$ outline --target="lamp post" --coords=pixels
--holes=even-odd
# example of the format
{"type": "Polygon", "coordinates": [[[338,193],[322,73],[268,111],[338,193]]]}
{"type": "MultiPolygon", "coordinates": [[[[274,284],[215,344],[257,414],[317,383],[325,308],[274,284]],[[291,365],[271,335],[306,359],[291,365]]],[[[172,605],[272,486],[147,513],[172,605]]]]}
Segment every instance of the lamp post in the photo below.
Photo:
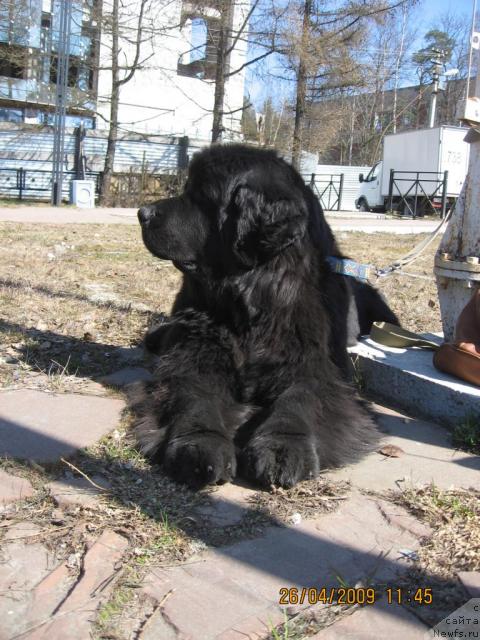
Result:
{"type": "Polygon", "coordinates": [[[432,52],[436,56],[430,61],[433,63],[432,78],[432,86],[429,119],[429,128],[433,128],[435,126],[435,122],[437,98],[439,87],[439,83],[440,75],[443,64],[444,52],[439,50],[433,49],[432,52]]]}
{"type": "Polygon", "coordinates": [[[65,123],[68,81],[71,24],[72,2],[68,0],[60,0],[59,23],[57,46],[57,68],[54,125],[54,135],[52,161],[52,192],[51,201],[54,206],[60,206],[62,197],[64,152],[65,144],[65,123]]]}

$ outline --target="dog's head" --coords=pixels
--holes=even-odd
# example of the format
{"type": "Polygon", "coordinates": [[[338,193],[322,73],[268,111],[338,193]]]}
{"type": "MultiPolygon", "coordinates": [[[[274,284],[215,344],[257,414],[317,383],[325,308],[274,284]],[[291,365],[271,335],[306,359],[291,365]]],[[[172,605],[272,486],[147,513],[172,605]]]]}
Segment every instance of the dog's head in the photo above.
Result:
{"type": "Polygon", "coordinates": [[[328,246],[333,240],[318,202],[297,172],[273,152],[239,145],[212,146],[196,155],[190,165],[184,192],[178,197],[162,200],[140,208],[138,214],[146,247],[157,257],[171,261],[182,271],[200,277],[204,275],[219,278],[254,268],[271,260],[294,245],[300,248],[309,241],[321,251],[328,253],[328,246]]]}

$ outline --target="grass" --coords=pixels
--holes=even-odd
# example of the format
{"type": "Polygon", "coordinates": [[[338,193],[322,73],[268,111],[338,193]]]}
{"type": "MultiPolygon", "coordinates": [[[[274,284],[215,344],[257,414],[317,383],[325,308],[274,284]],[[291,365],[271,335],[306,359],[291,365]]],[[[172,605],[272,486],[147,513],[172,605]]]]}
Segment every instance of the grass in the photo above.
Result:
{"type": "MultiPolygon", "coordinates": [[[[77,390],[77,380],[105,375],[122,367],[121,347],[134,346],[140,343],[147,327],[155,320],[156,314],[169,312],[180,283],[180,275],[171,264],[156,259],[144,248],[138,228],[127,225],[47,225],[0,223],[0,302],[2,309],[0,347],[0,387],[42,385],[55,390],[77,390]]],[[[406,328],[416,331],[434,331],[440,329],[440,317],[434,281],[395,276],[378,280],[376,285],[384,293],[406,328]]],[[[383,266],[407,252],[419,241],[421,236],[397,236],[388,234],[340,233],[338,237],[344,252],[358,260],[383,266]]],[[[434,246],[411,269],[425,276],[432,276],[434,246]]]]}
{"type": "Polygon", "coordinates": [[[452,442],[453,446],[466,451],[477,454],[480,454],[480,417],[470,415],[460,424],[455,427],[452,433],[452,442]]]}
{"type": "Polygon", "coordinates": [[[400,493],[396,492],[389,497],[396,503],[405,507],[418,518],[431,527],[431,535],[425,539],[418,550],[418,559],[398,586],[407,588],[428,587],[432,588],[434,599],[432,606],[415,608],[415,615],[419,616],[428,624],[432,626],[444,617],[445,613],[449,613],[465,603],[468,597],[457,579],[457,573],[463,571],[480,571],[480,492],[474,489],[464,490],[458,489],[442,490],[432,484],[426,487],[407,489],[400,493]]]}
{"type": "Polygon", "coordinates": [[[425,488],[407,491],[402,495],[401,500],[406,507],[431,526],[433,532],[431,537],[422,548],[419,555],[422,569],[443,578],[451,578],[459,571],[478,571],[480,567],[480,506],[480,493],[472,489],[468,491],[460,490],[440,490],[433,485],[425,488]]]}
{"type": "Polygon", "coordinates": [[[286,612],[284,612],[284,623],[280,627],[274,628],[271,624],[270,632],[272,640],[293,640],[293,636],[289,633],[289,623],[288,618],[286,612]]]}
{"type": "Polygon", "coordinates": [[[13,369],[19,385],[31,383],[28,372],[42,373],[46,384],[50,375],[62,373],[65,389],[76,379],[105,375],[121,367],[119,348],[135,345],[141,341],[146,328],[154,319],[155,313],[169,311],[181,278],[171,265],[155,260],[144,248],[137,228],[124,225],[67,225],[22,225],[3,223],[0,227],[1,254],[0,259],[0,303],[2,307],[0,350],[0,385],[11,386],[13,369]]]}

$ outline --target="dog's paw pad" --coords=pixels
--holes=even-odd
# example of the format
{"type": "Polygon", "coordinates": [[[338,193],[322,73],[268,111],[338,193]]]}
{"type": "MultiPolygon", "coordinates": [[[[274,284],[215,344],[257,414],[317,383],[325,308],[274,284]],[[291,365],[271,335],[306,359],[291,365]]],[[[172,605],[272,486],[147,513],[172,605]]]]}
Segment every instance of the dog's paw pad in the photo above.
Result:
{"type": "Polygon", "coordinates": [[[220,436],[211,435],[206,437],[200,435],[196,437],[191,437],[172,442],[167,446],[164,457],[164,464],[166,472],[175,480],[193,487],[199,487],[208,484],[221,484],[227,482],[233,478],[236,470],[235,455],[233,444],[220,436]]]}
{"type": "Polygon", "coordinates": [[[268,487],[272,485],[290,488],[302,480],[315,477],[319,471],[319,461],[313,444],[308,439],[300,441],[273,433],[267,436],[254,437],[241,454],[242,472],[251,480],[268,487]]]}

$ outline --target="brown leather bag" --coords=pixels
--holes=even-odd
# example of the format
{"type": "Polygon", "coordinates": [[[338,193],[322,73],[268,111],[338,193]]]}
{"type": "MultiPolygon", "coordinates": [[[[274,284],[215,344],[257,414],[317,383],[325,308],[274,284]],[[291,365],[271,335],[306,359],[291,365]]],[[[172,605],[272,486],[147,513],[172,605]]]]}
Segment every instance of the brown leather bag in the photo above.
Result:
{"type": "Polygon", "coordinates": [[[475,385],[480,386],[480,289],[476,289],[470,300],[462,311],[457,321],[455,331],[453,343],[445,343],[434,353],[433,362],[436,368],[444,372],[448,373],[475,385]]]}

